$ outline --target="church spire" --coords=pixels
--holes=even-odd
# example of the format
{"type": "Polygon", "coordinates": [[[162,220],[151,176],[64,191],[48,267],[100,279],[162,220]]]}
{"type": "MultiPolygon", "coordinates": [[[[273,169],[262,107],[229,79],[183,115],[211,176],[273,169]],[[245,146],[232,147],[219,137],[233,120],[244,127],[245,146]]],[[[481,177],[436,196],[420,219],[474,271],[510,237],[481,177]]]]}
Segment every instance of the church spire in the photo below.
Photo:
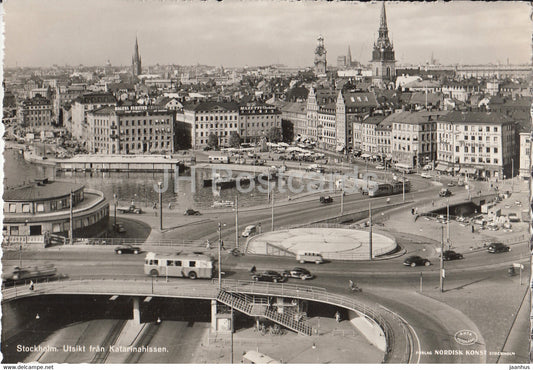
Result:
{"type": "Polygon", "coordinates": [[[387,31],[388,30],[387,25],[386,12],[385,5],[385,1],[383,1],[382,4],[381,14],[380,21],[380,31],[383,30],[387,31]]]}
{"type": "Polygon", "coordinates": [[[347,61],[346,65],[351,65],[352,61],[352,58],[350,46],[348,45],[347,61]]]}
{"type": "Polygon", "coordinates": [[[136,37],[132,59],[132,75],[135,77],[141,74],[142,67],[142,63],[139,51],[138,40],[136,35],[136,37]]]}

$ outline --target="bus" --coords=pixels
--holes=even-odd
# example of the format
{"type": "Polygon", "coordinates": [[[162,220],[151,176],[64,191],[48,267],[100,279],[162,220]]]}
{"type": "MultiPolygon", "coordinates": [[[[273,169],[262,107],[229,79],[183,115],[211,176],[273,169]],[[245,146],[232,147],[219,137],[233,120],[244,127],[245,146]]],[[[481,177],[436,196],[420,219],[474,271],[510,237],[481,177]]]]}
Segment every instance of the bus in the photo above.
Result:
{"type": "Polygon", "coordinates": [[[209,256],[201,254],[157,254],[153,252],[148,252],[145,258],[144,267],[144,273],[152,276],[183,277],[193,279],[202,278],[209,279],[213,277],[214,271],[214,266],[213,259],[209,256]]]}
{"type": "Polygon", "coordinates": [[[403,182],[399,181],[391,183],[380,183],[375,185],[377,186],[372,186],[368,189],[368,193],[369,197],[374,197],[391,195],[403,193],[404,189],[406,193],[410,191],[411,185],[409,181],[405,179],[405,189],[403,182]]]}
{"type": "Polygon", "coordinates": [[[209,156],[209,163],[219,163],[228,164],[229,162],[229,157],[227,156],[221,156],[211,155],[213,156],[209,156]]]}
{"type": "Polygon", "coordinates": [[[409,174],[414,173],[414,170],[412,166],[405,164],[401,163],[397,163],[396,162],[395,167],[397,170],[406,174],[409,174]]]}

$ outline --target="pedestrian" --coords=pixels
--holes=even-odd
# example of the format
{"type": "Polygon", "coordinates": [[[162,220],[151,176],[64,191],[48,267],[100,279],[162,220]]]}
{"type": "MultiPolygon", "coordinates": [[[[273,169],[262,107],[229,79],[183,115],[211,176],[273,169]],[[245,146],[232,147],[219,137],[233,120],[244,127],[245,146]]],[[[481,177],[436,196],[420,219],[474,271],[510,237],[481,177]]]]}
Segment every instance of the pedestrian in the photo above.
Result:
{"type": "Polygon", "coordinates": [[[210,249],[211,247],[210,242],[211,241],[207,240],[206,245],[206,249],[210,249]]]}
{"type": "Polygon", "coordinates": [[[418,209],[416,206],[415,210],[415,214],[418,214],[418,209]]]}
{"type": "Polygon", "coordinates": [[[434,201],[432,199],[432,206],[434,206],[434,201]]]}
{"type": "Polygon", "coordinates": [[[335,319],[338,324],[340,321],[340,314],[338,310],[335,314],[335,319]]]}
{"type": "Polygon", "coordinates": [[[415,211],[413,207],[411,210],[411,213],[413,216],[415,211]]]}
{"type": "Polygon", "coordinates": [[[475,232],[475,228],[473,224],[471,227],[471,232],[474,233],[475,232]]]}
{"type": "Polygon", "coordinates": [[[32,281],[30,281],[29,290],[32,291],[34,290],[34,282],[32,281]]]}
{"type": "Polygon", "coordinates": [[[171,201],[168,205],[168,208],[169,210],[172,209],[172,205],[171,201]]]}
{"type": "Polygon", "coordinates": [[[254,264],[250,270],[250,273],[255,274],[256,272],[256,267],[254,264]]]}

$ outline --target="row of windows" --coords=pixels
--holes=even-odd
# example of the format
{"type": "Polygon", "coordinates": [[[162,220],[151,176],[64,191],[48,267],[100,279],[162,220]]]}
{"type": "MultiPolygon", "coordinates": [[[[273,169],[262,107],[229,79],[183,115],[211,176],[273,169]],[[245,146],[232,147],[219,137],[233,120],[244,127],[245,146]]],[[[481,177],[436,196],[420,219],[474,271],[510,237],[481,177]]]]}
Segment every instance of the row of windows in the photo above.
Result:
{"type": "MultiPolygon", "coordinates": [[[[227,116],[228,115],[223,116],[214,116],[210,115],[212,116],[205,116],[205,121],[218,121],[220,117],[221,122],[222,120],[227,121],[229,116],[229,120],[237,120],[237,116],[231,116],[233,115],[227,116]]],[[[196,116],[196,121],[204,121],[204,116],[196,116]]]]}
{"type": "MultiPolygon", "coordinates": [[[[217,129],[221,129],[222,127],[222,125],[221,124],[219,128],[217,124],[216,123],[214,128],[213,125],[214,124],[210,124],[208,128],[208,124],[205,124],[205,129],[209,129],[207,128],[213,129],[213,128],[217,129]]],[[[235,124],[235,128],[237,128],[237,124],[228,123],[224,123],[224,127],[222,128],[233,128],[235,124]]],[[[202,124],[198,125],[197,123],[195,126],[196,129],[204,129],[204,125],[202,124]]]]}
{"type": "MultiPolygon", "coordinates": [[[[146,126],[147,125],[152,125],[165,124],[169,125],[170,122],[169,119],[165,119],[161,118],[162,119],[149,119],[147,124],[147,119],[142,120],[142,125],[146,126]]],[[[138,120],[132,120],[131,122],[131,126],[141,126],[141,121],[140,119],[138,120]]],[[[130,122],[129,120],[124,120],[125,126],[129,126],[130,122]]]]}
{"type": "MultiPolygon", "coordinates": [[[[475,153],[476,151],[474,146],[470,147],[470,153],[475,153]]],[[[464,152],[467,153],[469,152],[469,146],[464,146],[464,152]]],[[[493,148],[493,153],[498,153],[498,148],[496,147],[493,148]]],[[[490,147],[486,147],[485,150],[486,153],[490,153],[490,147]]],[[[460,152],[460,147],[458,146],[456,146],[456,152],[460,152]]],[[[483,148],[480,148],[478,152],[482,154],[483,148]]]]}

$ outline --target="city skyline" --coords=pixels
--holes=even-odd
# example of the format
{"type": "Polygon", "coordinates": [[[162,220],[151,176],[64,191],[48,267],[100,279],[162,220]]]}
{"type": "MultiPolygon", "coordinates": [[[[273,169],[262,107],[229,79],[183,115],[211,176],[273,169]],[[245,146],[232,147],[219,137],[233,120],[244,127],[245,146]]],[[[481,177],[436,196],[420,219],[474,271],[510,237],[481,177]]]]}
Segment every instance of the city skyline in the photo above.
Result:
{"type": "MultiPolygon", "coordinates": [[[[139,41],[139,49],[145,65],[166,64],[194,65],[198,64],[232,66],[282,64],[301,67],[312,66],[313,52],[319,35],[324,36],[328,65],[336,65],[336,57],[346,55],[349,45],[354,59],[365,65],[369,63],[373,44],[377,36],[381,3],[277,2],[239,2],[235,1],[215,2],[134,1],[119,0],[111,2],[96,0],[88,4],[78,1],[53,0],[42,2],[31,0],[6,1],[4,7],[4,63],[5,67],[45,67],[54,65],[103,65],[109,60],[112,65],[129,65],[136,36],[139,41]],[[29,23],[38,32],[28,32],[29,23]]],[[[403,3],[387,2],[387,21],[399,64],[424,64],[433,55],[441,64],[463,64],[508,63],[515,64],[528,63],[530,56],[529,4],[518,2],[477,3],[467,2],[437,3],[403,3]]]]}

